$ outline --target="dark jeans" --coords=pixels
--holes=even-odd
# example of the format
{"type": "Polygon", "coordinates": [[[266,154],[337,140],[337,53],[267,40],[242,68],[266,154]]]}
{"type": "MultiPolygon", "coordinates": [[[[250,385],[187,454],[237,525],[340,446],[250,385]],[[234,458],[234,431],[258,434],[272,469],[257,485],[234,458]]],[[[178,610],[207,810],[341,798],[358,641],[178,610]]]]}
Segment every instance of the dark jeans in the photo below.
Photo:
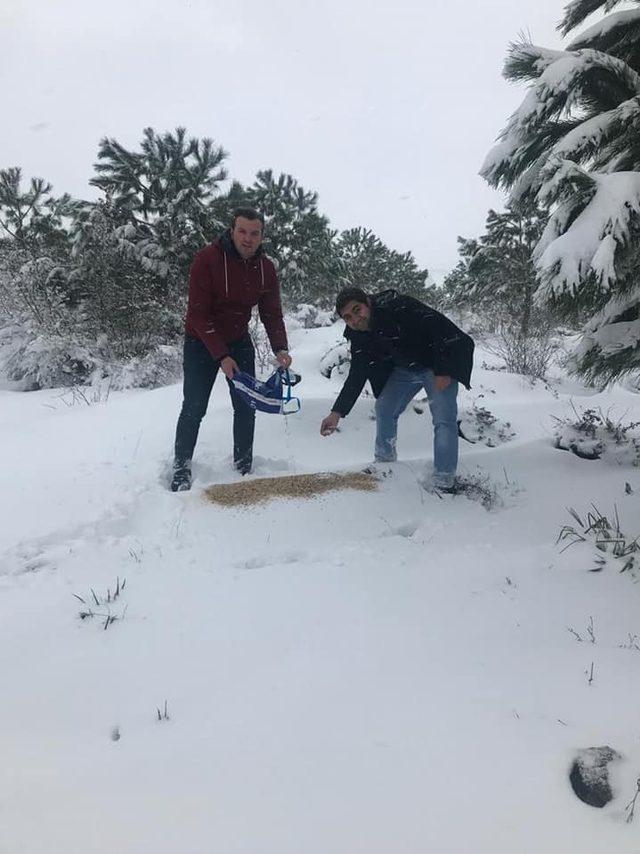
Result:
{"type": "MultiPolygon", "coordinates": [[[[220,366],[219,361],[213,358],[203,343],[198,339],[186,335],[184,346],[184,368],[183,403],[177,425],[175,444],[175,465],[180,466],[191,461],[196,443],[201,421],[205,414],[214,382],[220,366]]],[[[234,463],[237,468],[251,468],[255,421],[255,411],[239,396],[232,383],[227,380],[233,407],[233,448],[234,463]]],[[[229,344],[229,353],[242,371],[255,376],[254,349],[249,335],[229,344]]]]}

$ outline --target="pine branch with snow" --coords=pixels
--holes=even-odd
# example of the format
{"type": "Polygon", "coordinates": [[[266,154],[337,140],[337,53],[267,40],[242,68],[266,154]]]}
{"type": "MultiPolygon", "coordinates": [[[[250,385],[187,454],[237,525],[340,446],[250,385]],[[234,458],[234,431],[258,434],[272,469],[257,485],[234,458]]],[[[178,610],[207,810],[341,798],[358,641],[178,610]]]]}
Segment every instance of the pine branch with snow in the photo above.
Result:
{"type": "Polygon", "coordinates": [[[152,128],[145,128],[139,151],[130,151],[113,138],[103,138],[100,143],[97,161],[94,165],[96,176],[89,182],[103,191],[121,217],[130,226],[125,237],[134,247],[138,258],[146,270],[162,276],[185,277],[194,254],[222,229],[217,206],[220,185],[227,177],[224,161],[228,154],[210,139],[187,138],[186,129],[179,127],[173,132],[158,133],[152,128]]]}
{"type": "MultiPolygon", "coordinates": [[[[575,371],[595,382],[605,383],[640,368],[640,336],[636,327],[640,310],[640,293],[635,284],[635,243],[640,219],[640,12],[636,10],[608,16],[574,40],[566,51],[551,51],[524,41],[511,45],[504,72],[507,79],[532,81],[521,106],[514,112],[480,170],[489,183],[510,190],[512,203],[533,197],[549,211],[549,221],[533,253],[540,285],[536,297],[540,304],[552,304],[574,314],[577,304],[591,315],[572,362],[575,371]]],[[[566,34],[597,9],[611,10],[617,3],[579,0],[568,5],[561,29],[566,34]]]]}

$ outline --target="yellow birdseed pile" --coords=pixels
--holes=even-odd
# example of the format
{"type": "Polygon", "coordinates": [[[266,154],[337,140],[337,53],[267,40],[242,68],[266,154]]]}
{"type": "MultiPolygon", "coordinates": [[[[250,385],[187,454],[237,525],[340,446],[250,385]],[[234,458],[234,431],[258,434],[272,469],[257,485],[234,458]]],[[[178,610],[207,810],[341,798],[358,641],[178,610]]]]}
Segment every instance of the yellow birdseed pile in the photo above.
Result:
{"type": "Polygon", "coordinates": [[[378,480],[373,476],[364,472],[340,473],[324,473],[253,479],[224,484],[213,485],[203,491],[208,501],[229,507],[234,506],[248,506],[266,502],[275,498],[287,498],[304,499],[311,498],[319,494],[337,490],[353,489],[363,491],[372,491],[378,488],[378,480]]]}

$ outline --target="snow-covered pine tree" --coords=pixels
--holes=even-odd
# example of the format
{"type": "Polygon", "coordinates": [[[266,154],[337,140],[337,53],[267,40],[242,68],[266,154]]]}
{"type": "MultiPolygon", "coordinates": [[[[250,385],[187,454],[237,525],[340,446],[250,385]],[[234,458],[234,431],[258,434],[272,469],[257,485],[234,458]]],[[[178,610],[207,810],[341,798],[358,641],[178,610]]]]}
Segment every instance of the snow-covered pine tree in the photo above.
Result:
{"type": "Polygon", "coordinates": [[[427,285],[428,270],[419,268],[411,252],[399,253],[390,249],[369,229],[358,227],[341,232],[336,242],[337,250],[341,266],[341,287],[353,286],[359,287],[370,293],[388,288],[393,288],[427,302],[434,300],[433,289],[427,285]]]}
{"type": "Polygon", "coordinates": [[[69,220],[77,214],[83,204],[75,201],[67,194],[57,197],[52,194],[52,185],[41,178],[32,178],[27,189],[22,189],[22,170],[18,167],[0,170],[0,240],[20,250],[31,248],[51,252],[69,250],[69,220]]]}
{"type": "Polygon", "coordinates": [[[228,177],[223,164],[227,154],[209,138],[188,138],[185,128],[178,127],[174,132],[159,134],[151,128],[145,128],[139,151],[129,151],[114,139],[105,137],[100,143],[97,163],[93,165],[98,175],[89,182],[101,189],[114,205],[114,214],[122,224],[121,237],[130,244],[147,271],[162,277],[169,277],[184,285],[193,256],[223,228],[216,203],[221,183],[228,177]]]}
{"type": "Polygon", "coordinates": [[[121,214],[113,201],[107,199],[96,204],[76,235],[70,279],[76,286],[78,293],[76,316],[77,329],[85,335],[88,348],[97,343],[99,354],[106,361],[125,360],[133,356],[144,356],[157,345],[176,341],[182,329],[183,304],[175,296],[170,278],[158,276],[153,270],[146,269],[131,242],[122,237],[121,214]]]}
{"type": "Polygon", "coordinates": [[[71,246],[70,225],[84,204],[74,200],[67,194],[57,197],[53,195],[52,186],[42,178],[32,178],[26,189],[22,185],[22,173],[20,168],[0,169],[0,326],[11,324],[15,330],[29,329],[38,334],[42,331],[53,334],[65,325],[69,306],[73,303],[73,289],[68,286],[68,269],[71,246]]]}
{"type": "Polygon", "coordinates": [[[507,323],[525,339],[530,333],[532,324],[538,325],[542,319],[541,311],[534,306],[534,295],[537,288],[536,274],[532,259],[533,250],[539,241],[546,223],[546,217],[538,207],[530,203],[508,206],[504,212],[488,211],[484,234],[476,241],[461,241],[461,251],[467,253],[470,291],[469,296],[470,300],[492,314],[498,323],[507,323]]]}
{"type": "MultiPolygon", "coordinates": [[[[573,355],[573,370],[594,383],[604,384],[640,368],[640,289],[638,237],[640,229],[640,9],[629,9],[608,15],[575,38],[564,50],[548,50],[523,40],[510,46],[503,74],[511,81],[532,81],[526,97],[507,124],[480,171],[491,184],[509,189],[512,202],[535,197],[550,213],[549,221],[533,253],[540,283],[536,298],[553,304],[570,316],[588,311],[581,341],[573,355]]],[[[566,8],[560,29],[565,36],[599,8],[609,13],[620,0],[573,0],[566,8]]]]}
{"type": "Polygon", "coordinates": [[[457,236],[459,259],[457,265],[445,276],[442,286],[437,292],[437,303],[436,307],[443,311],[474,311],[478,309],[482,311],[483,307],[482,302],[474,297],[474,282],[469,268],[471,262],[479,248],[478,240],[457,236]]]}
{"type": "Polygon", "coordinates": [[[532,253],[542,234],[546,221],[544,213],[530,201],[517,205],[511,205],[503,212],[489,211],[484,234],[477,239],[458,238],[461,261],[445,280],[443,287],[448,305],[453,309],[475,311],[481,328],[496,333],[494,349],[504,358],[508,369],[526,375],[543,376],[552,352],[550,338],[553,328],[553,319],[549,308],[536,305],[534,301],[537,283],[532,253]]]}

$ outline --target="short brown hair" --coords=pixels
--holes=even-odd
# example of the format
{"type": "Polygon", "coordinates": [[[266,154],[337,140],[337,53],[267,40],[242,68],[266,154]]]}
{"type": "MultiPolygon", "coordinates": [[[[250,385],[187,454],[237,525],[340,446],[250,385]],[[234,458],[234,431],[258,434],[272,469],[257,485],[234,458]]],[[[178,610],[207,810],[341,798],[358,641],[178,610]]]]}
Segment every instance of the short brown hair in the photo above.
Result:
{"type": "Polygon", "coordinates": [[[249,207],[239,207],[234,210],[231,228],[235,228],[237,219],[240,217],[250,220],[259,220],[264,228],[264,217],[260,212],[253,208],[249,207]]]}

